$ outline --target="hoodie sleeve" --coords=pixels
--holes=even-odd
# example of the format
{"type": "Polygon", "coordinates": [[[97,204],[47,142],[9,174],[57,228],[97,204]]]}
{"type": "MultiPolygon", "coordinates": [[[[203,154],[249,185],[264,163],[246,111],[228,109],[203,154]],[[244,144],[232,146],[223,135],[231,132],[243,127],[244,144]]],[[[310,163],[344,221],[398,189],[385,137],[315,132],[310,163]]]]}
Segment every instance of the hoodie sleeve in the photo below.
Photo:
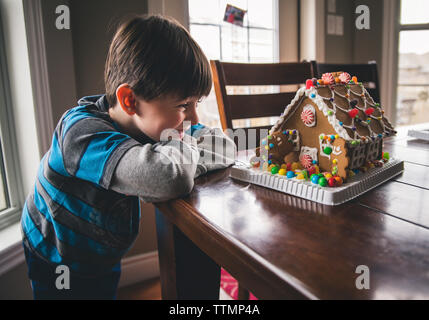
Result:
{"type": "Polygon", "coordinates": [[[220,128],[212,128],[200,124],[191,127],[191,136],[197,140],[197,148],[200,155],[196,172],[195,178],[212,170],[222,169],[234,164],[237,150],[235,144],[232,139],[225,135],[220,128]]]}
{"type": "Polygon", "coordinates": [[[192,190],[194,183],[194,177],[196,173],[199,153],[194,143],[189,144],[179,140],[172,140],[167,142],[161,142],[154,144],[147,144],[140,146],[136,146],[127,151],[118,163],[112,180],[111,189],[124,194],[139,196],[144,202],[155,202],[164,201],[179,197],[187,194],[192,190]]]}

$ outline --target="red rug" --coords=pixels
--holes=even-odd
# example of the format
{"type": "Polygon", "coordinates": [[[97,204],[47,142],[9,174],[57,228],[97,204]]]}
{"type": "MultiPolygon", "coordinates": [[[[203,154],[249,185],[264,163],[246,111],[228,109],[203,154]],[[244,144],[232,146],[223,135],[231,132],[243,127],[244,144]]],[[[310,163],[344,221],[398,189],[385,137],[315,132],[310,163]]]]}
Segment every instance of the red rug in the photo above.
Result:
{"type": "MultiPolygon", "coordinates": [[[[221,271],[221,287],[232,299],[237,300],[238,296],[238,284],[237,280],[232,277],[226,270],[222,268],[221,271]]],[[[258,300],[250,291],[249,293],[249,300],[258,300]]]]}

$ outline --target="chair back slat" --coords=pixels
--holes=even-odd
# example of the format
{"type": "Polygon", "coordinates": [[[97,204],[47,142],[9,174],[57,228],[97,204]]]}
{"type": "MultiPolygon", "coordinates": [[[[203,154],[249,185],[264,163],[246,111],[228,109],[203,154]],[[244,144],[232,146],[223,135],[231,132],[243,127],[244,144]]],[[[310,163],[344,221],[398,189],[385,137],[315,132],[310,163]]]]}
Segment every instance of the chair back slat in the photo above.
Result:
{"type": "Polygon", "coordinates": [[[221,64],[225,81],[225,85],[276,85],[299,84],[303,83],[307,79],[312,78],[316,71],[314,62],[290,63],[275,63],[257,64],[235,63],[229,63],[223,62],[221,64]]]}
{"type": "Polygon", "coordinates": [[[269,94],[245,95],[228,95],[227,99],[228,99],[231,106],[243,106],[240,108],[231,108],[230,113],[232,119],[256,118],[261,117],[279,116],[283,112],[285,108],[295,96],[295,92],[281,92],[283,93],[269,94]]]}

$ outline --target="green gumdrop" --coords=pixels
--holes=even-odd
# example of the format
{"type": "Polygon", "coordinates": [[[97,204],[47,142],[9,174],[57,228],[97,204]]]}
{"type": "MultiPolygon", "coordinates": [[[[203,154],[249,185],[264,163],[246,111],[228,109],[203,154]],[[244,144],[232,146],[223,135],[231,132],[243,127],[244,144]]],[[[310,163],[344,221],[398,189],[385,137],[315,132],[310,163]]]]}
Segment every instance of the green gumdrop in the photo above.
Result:
{"type": "Polygon", "coordinates": [[[319,177],[318,184],[322,187],[323,187],[327,186],[328,182],[326,178],[322,177],[320,179],[319,177]]]}
{"type": "Polygon", "coordinates": [[[328,155],[330,155],[332,152],[332,148],[330,147],[325,147],[323,150],[324,153],[328,155]]]}
{"type": "Polygon", "coordinates": [[[388,160],[389,160],[390,156],[388,152],[383,152],[383,159],[388,160]]]}
{"type": "Polygon", "coordinates": [[[277,166],[275,166],[271,168],[271,173],[273,174],[277,174],[279,171],[279,167],[277,166]]]}

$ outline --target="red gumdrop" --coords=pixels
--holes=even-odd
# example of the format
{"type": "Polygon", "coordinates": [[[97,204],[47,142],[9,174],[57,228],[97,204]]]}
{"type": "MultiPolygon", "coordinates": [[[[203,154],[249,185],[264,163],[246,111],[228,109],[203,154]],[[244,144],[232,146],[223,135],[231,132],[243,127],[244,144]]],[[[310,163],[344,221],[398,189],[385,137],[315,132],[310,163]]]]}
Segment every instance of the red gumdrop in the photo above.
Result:
{"type": "Polygon", "coordinates": [[[336,185],[336,180],[333,176],[332,178],[329,178],[328,181],[328,185],[331,187],[335,187],[336,185]]]}
{"type": "Polygon", "coordinates": [[[351,118],[352,118],[356,117],[359,111],[359,110],[355,108],[351,110],[348,112],[348,113],[351,118]]]}
{"type": "Polygon", "coordinates": [[[310,178],[311,176],[311,175],[316,173],[316,170],[314,166],[313,166],[309,168],[308,171],[310,178]]]}
{"type": "Polygon", "coordinates": [[[306,89],[309,89],[314,86],[313,81],[311,79],[307,79],[309,80],[306,80],[306,89]]]}
{"type": "Polygon", "coordinates": [[[374,112],[374,108],[371,107],[367,109],[366,108],[365,112],[368,116],[372,114],[374,112]]]}
{"type": "Polygon", "coordinates": [[[287,165],[287,171],[292,171],[292,167],[291,169],[292,164],[291,163],[287,163],[286,167],[287,165]]]}

